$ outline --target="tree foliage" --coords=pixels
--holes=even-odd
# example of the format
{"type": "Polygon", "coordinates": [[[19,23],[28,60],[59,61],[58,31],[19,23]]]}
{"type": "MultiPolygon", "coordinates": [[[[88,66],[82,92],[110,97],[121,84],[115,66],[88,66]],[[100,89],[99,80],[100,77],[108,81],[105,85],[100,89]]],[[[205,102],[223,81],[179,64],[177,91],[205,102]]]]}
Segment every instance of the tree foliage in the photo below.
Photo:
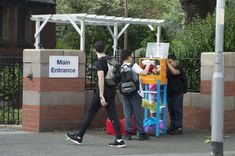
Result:
{"type": "MultiPolygon", "coordinates": [[[[88,0],[69,0],[71,1],[63,0],[57,0],[57,13],[83,13],[103,15],[122,16],[124,15],[124,0],[109,0],[111,1],[95,0],[92,1],[88,0]]],[[[172,5],[179,4],[179,0],[170,0],[166,1],[158,0],[150,0],[146,1],[138,0],[129,0],[128,8],[130,17],[143,18],[148,18],[159,19],[165,15],[166,13],[170,13],[172,10],[172,5]]],[[[146,44],[143,40],[147,41],[149,40],[156,41],[156,37],[155,35],[156,31],[151,32],[149,28],[145,26],[139,26],[131,25],[128,29],[129,34],[128,39],[129,37],[129,49],[133,50],[141,47],[142,46],[146,46],[146,44]]],[[[112,51],[112,45],[113,41],[106,27],[101,27],[88,26],[86,29],[86,50],[90,50],[95,40],[102,39],[108,44],[108,51],[112,51]]],[[[57,42],[57,48],[69,47],[78,49],[80,45],[79,44],[80,37],[72,26],[64,26],[64,27],[57,28],[61,30],[57,34],[58,41],[57,42]]],[[[119,40],[119,47],[123,48],[123,35],[119,40]]],[[[176,29],[170,29],[174,31],[176,29]]],[[[120,32],[121,27],[119,27],[120,32]]]]}
{"type": "MultiPolygon", "coordinates": [[[[200,85],[200,58],[201,52],[210,51],[214,51],[215,43],[215,13],[213,13],[215,6],[215,0],[150,0],[146,1],[140,0],[129,0],[128,11],[130,17],[141,18],[164,19],[165,23],[161,31],[161,42],[170,42],[170,52],[176,53],[177,56],[181,58],[181,62],[186,68],[189,77],[190,75],[191,88],[197,89],[200,85]],[[189,13],[191,13],[190,18],[190,22],[186,22],[189,17],[189,13]],[[193,5],[194,8],[190,10],[193,5]]],[[[57,0],[57,13],[82,13],[117,16],[124,16],[124,0],[111,0],[107,1],[101,0],[69,0],[71,1],[63,0],[57,0]]],[[[129,49],[133,51],[140,48],[146,47],[147,42],[156,42],[156,36],[157,28],[152,32],[147,26],[140,26],[130,25],[128,31],[129,49]]],[[[226,0],[225,19],[224,51],[235,51],[235,20],[235,0],[226,0]]],[[[94,41],[101,39],[105,41],[108,45],[108,51],[110,55],[113,50],[112,49],[113,41],[106,27],[102,27],[86,26],[86,51],[88,56],[93,46],[94,41]]],[[[62,48],[72,48],[79,49],[80,38],[72,26],[65,26],[59,28],[58,34],[57,47],[62,48]]],[[[118,44],[121,49],[123,46],[123,35],[119,40],[118,44]]],[[[140,51],[142,55],[145,51],[140,51]]],[[[121,27],[119,27],[120,32],[121,27]]]]}
{"type": "Polygon", "coordinates": [[[186,18],[188,22],[190,22],[195,18],[198,16],[201,18],[206,18],[208,14],[212,14],[214,11],[216,4],[216,0],[180,0],[182,7],[186,14],[186,18]]]}
{"type": "MultiPolygon", "coordinates": [[[[171,42],[171,51],[175,53],[181,60],[180,62],[182,63],[191,82],[190,87],[198,90],[200,85],[200,73],[199,75],[200,67],[200,57],[202,52],[211,52],[215,51],[215,14],[210,15],[205,19],[194,19],[194,21],[189,24],[185,25],[185,27],[178,32],[175,37],[171,42]]],[[[224,51],[235,51],[235,14],[235,10],[226,8],[225,16],[224,39],[224,51]]]]}
{"type": "MultiPolygon", "coordinates": [[[[69,0],[71,1],[63,0],[58,0],[57,3],[58,4],[57,11],[59,13],[86,13],[90,14],[107,15],[112,15],[121,16],[122,10],[122,3],[118,0],[111,0],[107,1],[99,0],[91,0],[93,1],[85,0],[69,0]]],[[[108,31],[105,27],[86,26],[86,45],[85,49],[87,49],[87,53],[89,53],[90,49],[92,49],[94,41],[102,39],[107,43],[108,47],[108,52],[110,52],[111,54],[112,49],[111,44],[112,46],[112,39],[108,31]]],[[[61,26],[59,31],[57,32],[62,32],[57,34],[58,39],[57,44],[57,48],[62,48],[67,47],[65,48],[79,49],[80,45],[80,37],[72,26],[61,26]]]]}

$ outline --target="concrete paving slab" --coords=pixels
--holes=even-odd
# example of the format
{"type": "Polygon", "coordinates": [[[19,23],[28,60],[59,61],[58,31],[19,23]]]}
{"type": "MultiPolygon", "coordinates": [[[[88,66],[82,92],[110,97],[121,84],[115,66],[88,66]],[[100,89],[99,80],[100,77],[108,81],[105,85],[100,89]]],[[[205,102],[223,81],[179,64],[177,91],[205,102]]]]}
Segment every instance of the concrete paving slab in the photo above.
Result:
{"type": "MultiPolygon", "coordinates": [[[[181,156],[206,156],[210,155],[211,145],[204,143],[205,137],[209,135],[209,132],[201,132],[189,130],[186,130],[183,135],[179,136],[175,136],[165,135],[158,138],[154,137],[150,137],[150,140],[146,141],[139,141],[135,135],[131,141],[126,141],[126,148],[120,148],[108,147],[108,143],[114,140],[114,136],[109,135],[105,134],[104,130],[89,130],[84,137],[82,145],[76,145],[69,141],[65,141],[65,136],[66,132],[40,133],[24,133],[17,130],[10,133],[6,131],[0,135],[0,156],[45,156],[113,156],[181,156]]],[[[224,152],[225,156],[230,156],[235,155],[235,134],[228,134],[229,138],[224,140],[224,152]]]]}

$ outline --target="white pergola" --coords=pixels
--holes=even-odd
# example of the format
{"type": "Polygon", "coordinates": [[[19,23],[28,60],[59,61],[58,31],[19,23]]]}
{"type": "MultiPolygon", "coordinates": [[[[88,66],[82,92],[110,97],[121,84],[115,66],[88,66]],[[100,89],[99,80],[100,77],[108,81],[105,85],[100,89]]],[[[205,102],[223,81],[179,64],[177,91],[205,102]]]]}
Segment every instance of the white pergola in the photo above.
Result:
{"type": "Polygon", "coordinates": [[[161,42],[160,41],[161,26],[163,25],[164,21],[165,20],[147,19],[133,18],[129,18],[110,16],[103,15],[89,14],[81,13],[83,14],[60,14],[38,15],[33,15],[31,16],[31,20],[35,21],[35,32],[34,36],[35,40],[35,49],[39,49],[40,47],[40,33],[45,26],[48,22],[59,24],[72,24],[80,36],[80,50],[84,51],[85,49],[85,29],[86,25],[102,26],[106,26],[108,29],[113,39],[113,54],[114,56],[118,45],[118,40],[128,27],[131,24],[141,25],[145,25],[149,27],[151,31],[153,31],[155,26],[157,27],[157,34],[156,32],[157,43],[161,42]],[[119,32],[117,28],[121,26],[122,28],[120,32],[119,32]]]}

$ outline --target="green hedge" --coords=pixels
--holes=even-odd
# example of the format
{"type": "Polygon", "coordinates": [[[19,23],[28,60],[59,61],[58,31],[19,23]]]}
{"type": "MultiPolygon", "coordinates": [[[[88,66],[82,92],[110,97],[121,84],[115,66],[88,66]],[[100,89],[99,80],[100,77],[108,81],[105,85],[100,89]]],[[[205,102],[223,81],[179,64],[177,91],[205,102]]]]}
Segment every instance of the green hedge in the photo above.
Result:
{"type": "Polygon", "coordinates": [[[2,68],[1,67],[0,74],[0,99],[3,100],[11,100],[15,98],[15,95],[16,97],[21,89],[22,91],[22,84],[23,84],[22,80],[22,76],[23,72],[19,64],[14,64],[16,65],[6,66],[2,68]]]}
{"type": "MultiPolygon", "coordinates": [[[[190,89],[199,91],[200,85],[200,57],[202,52],[214,52],[215,50],[215,13],[214,15],[210,15],[205,19],[196,19],[191,23],[186,25],[177,33],[175,37],[171,42],[171,52],[175,53],[179,59],[181,58],[180,62],[184,67],[186,71],[189,82],[190,89]]],[[[235,10],[226,8],[225,13],[224,39],[224,51],[230,51],[235,52],[235,10]]]]}
{"type": "MultiPolygon", "coordinates": [[[[182,30],[177,33],[176,37],[172,40],[171,45],[172,52],[173,52],[184,57],[196,58],[200,58],[200,54],[203,52],[213,52],[215,48],[215,15],[210,15],[205,19],[195,19],[195,21],[190,24],[186,25],[182,30]]],[[[225,17],[224,38],[224,51],[235,51],[235,10],[231,9],[226,9],[225,12],[225,17]]]]}

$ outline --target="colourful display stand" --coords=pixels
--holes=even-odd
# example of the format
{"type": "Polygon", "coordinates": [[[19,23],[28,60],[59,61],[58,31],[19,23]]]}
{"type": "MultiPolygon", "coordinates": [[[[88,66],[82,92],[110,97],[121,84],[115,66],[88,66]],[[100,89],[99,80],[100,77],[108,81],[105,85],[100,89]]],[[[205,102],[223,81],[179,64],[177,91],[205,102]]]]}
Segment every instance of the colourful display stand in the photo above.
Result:
{"type": "Polygon", "coordinates": [[[149,109],[154,110],[156,113],[155,122],[156,120],[156,128],[155,133],[156,137],[159,137],[160,135],[160,133],[165,134],[166,134],[167,114],[167,84],[161,84],[159,79],[158,81],[157,79],[156,86],[156,91],[151,90],[147,89],[149,88],[148,84],[145,84],[144,97],[144,99],[148,100],[149,93],[154,94],[152,93],[156,94],[156,101],[155,110],[154,109],[154,108],[150,106],[150,108],[148,105],[144,105],[144,122],[146,122],[149,117],[149,109]],[[160,123],[161,119],[163,123],[163,127],[160,128],[160,123]]]}
{"type": "Polygon", "coordinates": [[[159,80],[160,80],[161,85],[162,84],[166,84],[167,83],[166,74],[166,65],[167,59],[153,58],[141,58],[140,57],[139,62],[140,67],[144,69],[144,67],[142,63],[142,60],[149,59],[147,60],[151,60],[153,61],[158,60],[159,63],[160,61],[160,73],[156,75],[152,74],[149,74],[145,76],[139,75],[139,77],[141,80],[142,84],[156,84],[156,81],[159,80]]]}
{"type": "MultiPolygon", "coordinates": [[[[166,70],[166,59],[159,59],[160,65],[160,73],[157,75],[152,75],[140,76],[140,81],[141,79],[142,84],[144,84],[144,96],[142,105],[144,108],[144,123],[150,118],[149,113],[150,111],[148,110],[152,110],[156,112],[155,121],[156,128],[155,132],[155,136],[158,137],[160,136],[160,133],[165,134],[166,134],[167,114],[167,89],[166,70]],[[149,101],[149,96],[150,92],[152,94],[156,94],[155,97],[156,97],[155,102],[154,104],[149,101]],[[149,90],[149,87],[150,83],[151,85],[156,84],[156,90],[149,90]],[[160,127],[160,122],[163,122],[163,126],[160,127]]],[[[142,60],[148,58],[141,58],[140,61],[140,66],[142,60]]]]}

